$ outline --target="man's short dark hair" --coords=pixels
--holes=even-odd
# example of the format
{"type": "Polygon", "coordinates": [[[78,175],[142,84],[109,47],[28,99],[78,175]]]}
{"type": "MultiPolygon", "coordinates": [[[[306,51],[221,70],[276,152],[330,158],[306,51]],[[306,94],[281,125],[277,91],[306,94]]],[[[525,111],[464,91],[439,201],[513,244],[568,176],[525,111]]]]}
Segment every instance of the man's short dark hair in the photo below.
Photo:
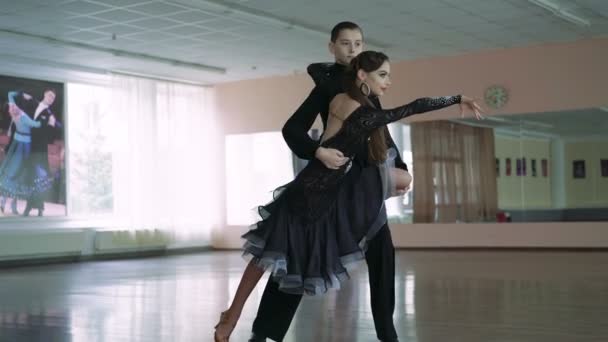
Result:
{"type": "Polygon", "coordinates": [[[347,29],[352,30],[359,30],[363,36],[363,32],[361,28],[356,23],[348,21],[344,21],[335,25],[331,31],[331,42],[335,43],[339,35],[342,31],[347,29]]]}

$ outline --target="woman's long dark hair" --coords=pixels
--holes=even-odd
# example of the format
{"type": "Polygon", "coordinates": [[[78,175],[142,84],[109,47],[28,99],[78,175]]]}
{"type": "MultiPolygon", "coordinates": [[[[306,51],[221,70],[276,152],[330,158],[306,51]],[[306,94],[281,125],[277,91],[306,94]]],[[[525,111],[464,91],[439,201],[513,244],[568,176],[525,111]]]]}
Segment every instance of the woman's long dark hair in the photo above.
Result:
{"type": "MultiPolygon", "coordinates": [[[[381,52],[373,51],[364,51],[351,60],[350,66],[345,76],[345,81],[344,88],[347,94],[352,98],[356,100],[364,106],[375,107],[368,97],[363,93],[357,83],[357,74],[358,70],[362,70],[366,72],[371,72],[380,68],[384,62],[389,61],[388,56],[381,52]]],[[[387,129],[385,125],[384,127],[374,129],[370,136],[370,143],[368,144],[369,154],[369,159],[374,162],[380,163],[386,161],[387,145],[385,132],[387,129]]]]}

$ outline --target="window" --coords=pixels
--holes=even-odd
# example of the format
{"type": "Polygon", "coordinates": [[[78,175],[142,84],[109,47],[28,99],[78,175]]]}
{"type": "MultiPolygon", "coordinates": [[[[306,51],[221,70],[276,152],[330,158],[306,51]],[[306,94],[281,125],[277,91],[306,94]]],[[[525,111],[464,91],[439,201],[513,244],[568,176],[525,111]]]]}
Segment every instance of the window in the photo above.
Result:
{"type": "MultiPolygon", "coordinates": [[[[387,214],[389,218],[389,223],[408,223],[412,222],[413,212],[413,193],[410,186],[410,191],[403,196],[395,197],[391,198],[386,201],[387,214]]],[[[414,177],[413,170],[410,129],[410,126],[402,123],[394,123],[387,126],[395,143],[395,144],[401,153],[402,160],[407,164],[409,172],[414,177]]]]}
{"type": "Polygon", "coordinates": [[[108,87],[92,85],[75,84],[69,83],[67,87],[68,139],[68,170],[69,216],[87,216],[112,213],[113,205],[112,176],[112,157],[110,136],[113,130],[110,113],[111,98],[111,91],[108,87]]]}
{"type": "Polygon", "coordinates": [[[281,132],[264,132],[260,133],[226,135],[226,192],[227,224],[232,225],[247,225],[255,223],[259,218],[255,209],[260,205],[266,204],[272,200],[272,191],[278,187],[292,181],[294,176],[292,154],[282,137],[281,132]]]}

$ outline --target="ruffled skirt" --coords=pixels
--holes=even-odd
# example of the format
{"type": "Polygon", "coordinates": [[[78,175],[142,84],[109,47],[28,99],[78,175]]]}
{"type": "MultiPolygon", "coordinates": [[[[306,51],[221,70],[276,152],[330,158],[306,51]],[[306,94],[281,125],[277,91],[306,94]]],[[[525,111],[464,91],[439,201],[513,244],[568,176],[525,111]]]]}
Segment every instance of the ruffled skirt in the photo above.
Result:
{"type": "Polygon", "coordinates": [[[287,293],[313,295],[325,293],[329,288],[340,288],[340,283],[349,278],[347,267],[351,263],[364,259],[367,243],[386,222],[384,200],[390,186],[386,177],[389,173],[376,166],[366,167],[354,163],[335,189],[321,193],[303,192],[298,185],[298,179],[274,191],[273,202],[257,208],[262,220],[252,226],[251,230],[242,236],[246,241],[244,245],[244,256],[263,269],[270,271],[280,290],[287,293]],[[316,210],[315,215],[309,215],[316,210]]]}

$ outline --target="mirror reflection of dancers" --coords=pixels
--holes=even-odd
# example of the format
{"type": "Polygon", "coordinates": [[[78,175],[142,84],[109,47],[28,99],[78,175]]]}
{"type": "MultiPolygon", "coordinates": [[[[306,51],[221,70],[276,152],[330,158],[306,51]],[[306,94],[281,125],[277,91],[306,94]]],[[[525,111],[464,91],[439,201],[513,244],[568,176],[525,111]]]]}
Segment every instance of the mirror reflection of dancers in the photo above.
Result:
{"type": "MultiPolygon", "coordinates": [[[[365,254],[360,245],[369,227],[350,226],[348,216],[357,214],[336,204],[349,203],[344,198],[344,176],[349,170],[348,163],[336,169],[329,169],[318,160],[311,160],[292,182],[276,190],[274,201],[258,209],[263,219],[244,235],[244,254],[251,257],[229,309],[223,312],[216,327],[214,338],[216,342],[227,341],[238,321],[247,298],[265,271],[269,269],[280,290],[289,293],[316,295],[324,293],[330,288],[339,288],[342,281],[349,279],[345,264],[363,259],[365,254]]],[[[465,109],[473,111],[477,118],[481,118],[479,104],[464,95],[435,98],[421,98],[403,106],[387,110],[377,109],[367,97],[371,95],[381,96],[390,85],[390,66],[387,56],[380,52],[366,51],[353,58],[346,74],[345,93],[337,94],[330,103],[329,112],[341,121],[341,126],[330,136],[325,136],[321,145],[341,151],[347,158],[352,159],[357,152],[366,145],[374,130],[381,129],[386,125],[414,114],[437,110],[459,103],[463,114],[465,109]]],[[[374,156],[385,158],[387,151],[385,141],[371,142],[373,148],[384,148],[374,156]]],[[[408,182],[404,177],[397,175],[397,183],[408,182]]]]}
{"type": "Polygon", "coordinates": [[[43,97],[40,102],[36,101],[29,93],[13,91],[9,93],[9,102],[14,103],[26,113],[33,121],[40,122],[40,127],[33,127],[31,130],[31,152],[27,170],[29,177],[31,190],[22,216],[29,216],[31,209],[38,209],[38,216],[42,216],[44,211],[44,197],[52,186],[53,178],[50,174],[48,156],[48,145],[54,134],[54,127],[61,125],[57,121],[50,108],[54,103],[56,96],[55,90],[51,89],[46,89],[43,93],[43,97]]]}
{"type": "MultiPolygon", "coordinates": [[[[53,180],[36,178],[32,171],[31,164],[32,160],[31,155],[32,147],[31,130],[42,126],[42,122],[33,120],[20,108],[14,103],[8,103],[6,106],[14,124],[14,130],[12,138],[4,159],[0,165],[0,193],[3,197],[1,205],[2,212],[4,212],[4,206],[6,198],[12,198],[11,210],[14,214],[18,214],[17,209],[17,198],[28,199],[35,195],[38,190],[36,185],[53,180]]],[[[54,122],[46,122],[47,126],[54,122]]]]}

